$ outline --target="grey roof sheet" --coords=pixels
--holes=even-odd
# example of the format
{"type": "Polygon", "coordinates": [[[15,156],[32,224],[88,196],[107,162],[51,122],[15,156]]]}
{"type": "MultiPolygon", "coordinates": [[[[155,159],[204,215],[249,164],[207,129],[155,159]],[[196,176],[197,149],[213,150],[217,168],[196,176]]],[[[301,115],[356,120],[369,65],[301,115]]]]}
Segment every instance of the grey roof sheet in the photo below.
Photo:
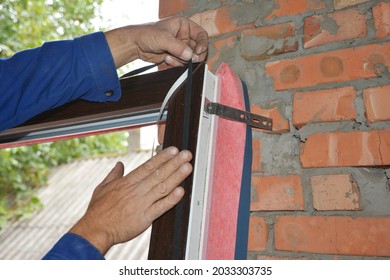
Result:
{"type": "MultiPolygon", "coordinates": [[[[115,165],[119,160],[124,163],[126,173],[137,167],[151,157],[151,151],[142,151],[144,152],[132,153],[118,157],[100,157],[84,160],[80,160],[54,168],[50,173],[48,186],[41,189],[38,195],[44,205],[42,210],[30,217],[14,223],[0,232],[0,259],[17,260],[41,259],[45,254],[56,242],[84,213],[94,189],[115,165]]],[[[106,255],[106,259],[118,259],[124,260],[141,259],[146,259],[148,250],[150,235],[150,228],[136,238],[124,244],[115,245],[106,255]]]]}

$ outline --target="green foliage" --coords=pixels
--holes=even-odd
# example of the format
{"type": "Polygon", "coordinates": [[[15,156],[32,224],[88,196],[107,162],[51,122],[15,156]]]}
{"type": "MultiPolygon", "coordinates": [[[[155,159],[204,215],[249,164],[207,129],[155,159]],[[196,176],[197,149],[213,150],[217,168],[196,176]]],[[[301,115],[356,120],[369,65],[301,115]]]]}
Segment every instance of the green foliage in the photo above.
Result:
{"type": "MultiPolygon", "coordinates": [[[[35,195],[37,188],[46,184],[49,168],[79,158],[100,154],[123,153],[127,146],[127,134],[123,132],[69,140],[51,143],[0,150],[0,229],[6,222],[31,213],[41,206],[39,200],[35,195]]],[[[8,57],[19,51],[29,48],[38,47],[47,41],[73,38],[96,30],[92,21],[98,17],[98,12],[103,0],[11,0],[0,0],[0,57],[8,57]]]]}
{"type": "Polygon", "coordinates": [[[74,0],[70,1],[62,0],[1,0],[0,5],[0,56],[4,57],[8,57],[17,52],[29,48],[37,47],[48,41],[70,38],[88,33],[95,30],[91,20],[97,17],[97,12],[103,0],[74,0]]]}
{"type": "Polygon", "coordinates": [[[15,219],[33,212],[41,207],[39,200],[35,195],[36,190],[47,183],[47,178],[50,168],[63,163],[67,163],[75,159],[89,157],[99,155],[122,154],[126,152],[127,146],[128,132],[116,132],[114,133],[92,136],[61,141],[0,150],[0,228],[5,225],[7,221],[15,219]]]}

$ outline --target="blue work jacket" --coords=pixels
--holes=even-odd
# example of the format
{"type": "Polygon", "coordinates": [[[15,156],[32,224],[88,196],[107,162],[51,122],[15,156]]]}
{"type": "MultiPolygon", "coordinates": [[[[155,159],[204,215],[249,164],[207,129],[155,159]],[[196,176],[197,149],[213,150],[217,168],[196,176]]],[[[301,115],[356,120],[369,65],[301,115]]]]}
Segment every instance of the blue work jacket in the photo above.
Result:
{"type": "MultiPolygon", "coordinates": [[[[16,54],[9,58],[0,59],[0,131],[19,125],[38,114],[79,98],[91,101],[101,102],[118,101],[121,95],[120,86],[114,62],[106,38],[102,32],[97,32],[70,40],[47,42],[40,47],[23,51],[16,54]]],[[[66,233],[42,259],[50,259],[104,259],[103,255],[87,240],[73,233],[66,233]]]]}

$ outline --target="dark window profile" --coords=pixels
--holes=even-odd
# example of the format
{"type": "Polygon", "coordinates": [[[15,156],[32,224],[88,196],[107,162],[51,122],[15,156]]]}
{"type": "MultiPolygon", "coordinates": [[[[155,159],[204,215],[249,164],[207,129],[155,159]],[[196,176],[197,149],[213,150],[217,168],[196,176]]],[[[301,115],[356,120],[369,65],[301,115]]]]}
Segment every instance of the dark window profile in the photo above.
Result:
{"type": "MultiPolygon", "coordinates": [[[[185,72],[186,68],[172,68],[166,70],[130,77],[123,77],[120,81],[122,92],[122,97],[118,102],[108,103],[96,103],[78,100],[38,115],[20,126],[6,130],[0,133],[0,148],[11,147],[53,141],[53,140],[73,138],[89,135],[104,133],[116,130],[123,130],[157,123],[158,115],[166,94],[177,79],[185,72]]],[[[194,156],[192,163],[195,161],[203,82],[205,67],[204,63],[193,64],[191,84],[186,80],[174,93],[167,105],[168,109],[165,132],[164,147],[173,146],[190,150],[194,156]],[[190,94],[188,94],[187,83],[190,87],[190,94]]],[[[193,179],[192,175],[181,184],[185,189],[185,196],[179,204],[159,218],[153,224],[148,259],[184,259],[185,255],[189,217],[191,192],[193,179]]]]}

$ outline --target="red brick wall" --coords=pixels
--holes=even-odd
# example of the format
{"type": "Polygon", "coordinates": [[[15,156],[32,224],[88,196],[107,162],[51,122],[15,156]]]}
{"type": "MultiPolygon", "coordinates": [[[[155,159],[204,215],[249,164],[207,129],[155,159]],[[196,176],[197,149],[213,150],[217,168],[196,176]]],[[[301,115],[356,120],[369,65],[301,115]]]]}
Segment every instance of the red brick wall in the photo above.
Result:
{"type": "Polygon", "coordinates": [[[323,259],[390,258],[390,21],[390,1],[349,0],[305,0],[237,1],[216,0],[202,1],[180,0],[160,0],[160,18],[177,14],[190,17],[208,30],[210,36],[209,67],[213,72],[224,61],[247,83],[251,101],[251,111],[274,118],[274,131],[268,134],[258,130],[254,130],[252,176],[252,196],[248,259],[323,259]]]}

